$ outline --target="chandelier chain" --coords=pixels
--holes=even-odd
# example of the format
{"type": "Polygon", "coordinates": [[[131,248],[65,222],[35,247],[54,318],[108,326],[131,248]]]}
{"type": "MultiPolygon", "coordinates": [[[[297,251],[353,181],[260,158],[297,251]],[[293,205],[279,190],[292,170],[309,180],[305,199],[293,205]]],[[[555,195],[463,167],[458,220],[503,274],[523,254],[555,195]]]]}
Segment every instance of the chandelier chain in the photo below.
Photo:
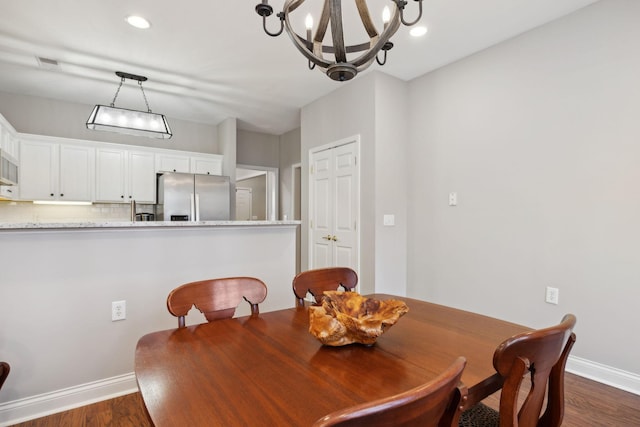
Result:
{"type": "Polygon", "coordinates": [[[143,82],[139,81],[138,82],[139,85],[144,99],[148,112],[151,113],[152,111],[150,108],[146,95],[143,88],[142,83],[143,82]]]}
{"type": "Polygon", "coordinates": [[[115,105],[115,102],[119,93],[120,90],[124,82],[125,78],[121,76],[121,80],[119,85],[117,89],[113,99],[110,105],[112,107],[116,106],[115,105]]]}

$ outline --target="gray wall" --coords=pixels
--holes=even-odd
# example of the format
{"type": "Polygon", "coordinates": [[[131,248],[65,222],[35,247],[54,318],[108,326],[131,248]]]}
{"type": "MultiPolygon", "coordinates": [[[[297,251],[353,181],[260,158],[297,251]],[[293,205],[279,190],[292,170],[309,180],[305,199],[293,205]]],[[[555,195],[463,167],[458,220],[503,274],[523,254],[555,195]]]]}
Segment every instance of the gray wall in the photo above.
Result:
{"type": "Polygon", "coordinates": [[[252,192],[252,219],[259,220],[266,220],[266,175],[263,175],[237,181],[237,187],[251,188],[252,192]]]}
{"type": "MultiPolygon", "coordinates": [[[[406,214],[405,187],[406,183],[405,150],[407,137],[406,110],[406,83],[378,72],[374,71],[343,85],[336,91],[304,107],[301,114],[302,132],[301,156],[302,160],[302,221],[308,225],[309,153],[311,149],[356,135],[360,135],[360,249],[360,269],[359,273],[361,292],[366,293],[377,291],[404,295],[406,291],[406,214]],[[396,227],[382,227],[383,214],[396,214],[396,227]]],[[[308,269],[308,227],[302,227],[302,270],[308,269]]]]}
{"type": "MultiPolygon", "coordinates": [[[[361,236],[359,281],[362,293],[371,293],[374,289],[374,173],[375,116],[374,97],[375,73],[360,76],[346,84],[340,85],[338,90],[303,107],[301,113],[301,152],[302,174],[302,224],[309,224],[309,201],[308,197],[309,179],[309,150],[327,144],[356,135],[360,135],[360,163],[361,201],[360,205],[361,217],[360,232],[361,236]]],[[[309,243],[308,226],[302,226],[301,231],[301,267],[303,271],[308,269],[309,243]]],[[[327,78],[320,74],[318,78],[327,78]]]]}
{"type": "Polygon", "coordinates": [[[10,94],[5,92],[0,92],[0,112],[17,132],[115,143],[199,152],[217,154],[221,154],[221,147],[219,147],[217,126],[197,123],[167,118],[173,134],[172,138],[167,140],[139,137],[108,132],[87,130],[86,122],[94,106],[90,105],[78,104],[31,96],[10,94]]]}
{"type": "Polygon", "coordinates": [[[577,342],[571,355],[640,375],[640,343],[632,330],[640,324],[637,302],[640,298],[640,199],[637,192],[640,176],[640,2],[633,0],[604,0],[564,18],[410,82],[409,192],[408,295],[537,327],[555,324],[568,311],[577,315],[577,342]],[[558,306],[544,303],[546,285],[560,288],[558,306]],[[448,192],[458,192],[458,207],[448,207],[448,192]]]}
{"type": "Polygon", "coordinates": [[[280,192],[280,207],[281,219],[284,214],[288,215],[288,219],[294,219],[294,215],[292,203],[293,193],[292,170],[292,165],[301,164],[301,152],[300,148],[301,140],[301,130],[298,128],[280,136],[279,172],[280,192]]]}
{"type": "Polygon", "coordinates": [[[256,166],[262,166],[275,168],[279,168],[279,146],[280,140],[279,136],[243,130],[238,130],[237,137],[237,164],[256,166]]]}

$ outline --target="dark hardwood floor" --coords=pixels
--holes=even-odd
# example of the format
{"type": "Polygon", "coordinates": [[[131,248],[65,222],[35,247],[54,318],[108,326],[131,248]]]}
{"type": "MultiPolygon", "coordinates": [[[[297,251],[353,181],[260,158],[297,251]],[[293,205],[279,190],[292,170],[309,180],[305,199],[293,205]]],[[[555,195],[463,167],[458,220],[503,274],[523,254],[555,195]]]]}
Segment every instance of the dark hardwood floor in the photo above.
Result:
{"type": "MultiPolygon", "coordinates": [[[[567,374],[565,384],[566,410],[563,426],[568,427],[640,427],[640,396],[622,391],[572,374],[567,374]]],[[[135,393],[127,395],[15,425],[21,427],[99,427],[103,426],[142,427],[152,426],[139,393],[135,393]]],[[[499,391],[484,402],[494,407],[499,398],[499,391]]]]}

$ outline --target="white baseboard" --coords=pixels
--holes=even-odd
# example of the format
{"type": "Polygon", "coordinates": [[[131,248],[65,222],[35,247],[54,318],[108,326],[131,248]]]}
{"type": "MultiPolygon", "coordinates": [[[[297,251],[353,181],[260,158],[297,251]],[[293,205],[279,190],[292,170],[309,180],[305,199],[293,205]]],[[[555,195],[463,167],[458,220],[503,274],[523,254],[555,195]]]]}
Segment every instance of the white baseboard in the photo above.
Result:
{"type": "MultiPolygon", "coordinates": [[[[127,374],[30,397],[0,404],[0,427],[3,427],[63,411],[138,391],[134,373],[127,374]]],[[[636,394],[640,395],[640,375],[624,371],[574,356],[570,356],[567,363],[566,370],[574,374],[636,394]]]]}
{"type": "Polygon", "coordinates": [[[640,395],[640,375],[618,369],[577,357],[573,356],[569,356],[566,367],[566,371],[634,394],[640,395]]]}
{"type": "Polygon", "coordinates": [[[55,391],[0,404],[0,427],[7,426],[67,410],[138,391],[134,373],[130,373],[55,391]]]}

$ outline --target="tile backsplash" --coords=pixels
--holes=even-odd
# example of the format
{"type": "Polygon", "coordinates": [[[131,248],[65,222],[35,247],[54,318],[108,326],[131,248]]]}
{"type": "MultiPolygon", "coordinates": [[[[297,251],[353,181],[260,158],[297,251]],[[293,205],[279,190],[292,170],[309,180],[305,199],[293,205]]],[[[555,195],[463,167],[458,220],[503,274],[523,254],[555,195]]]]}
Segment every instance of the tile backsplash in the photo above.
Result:
{"type": "MultiPolygon", "coordinates": [[[[0,201],[0,223],[23,223],[36,222],[40,223],[57,222],[75,222],[130,221],[131,217],[130,204],[106,204],[96,203],[92,205],[84,206],[42,205],[37,205],[30,202],[0,201]]],[[[137,204],[137,213],[145,212],[154,213],[154,205],[137,204]]]]}

